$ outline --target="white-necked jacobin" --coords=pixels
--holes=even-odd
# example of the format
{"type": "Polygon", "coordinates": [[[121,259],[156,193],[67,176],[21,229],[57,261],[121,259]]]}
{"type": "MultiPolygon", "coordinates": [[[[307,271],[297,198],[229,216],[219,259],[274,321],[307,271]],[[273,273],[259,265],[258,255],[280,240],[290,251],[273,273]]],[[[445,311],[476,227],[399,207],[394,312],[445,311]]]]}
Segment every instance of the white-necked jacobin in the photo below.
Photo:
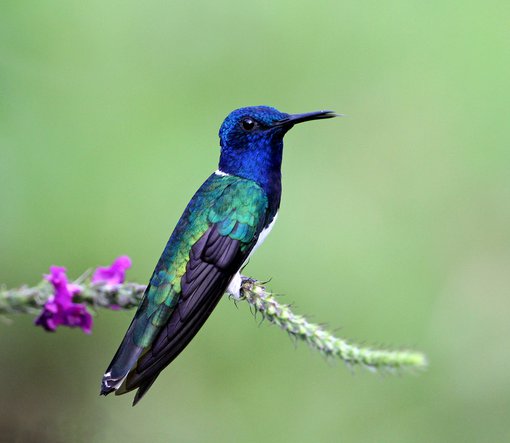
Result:
{"type": "Polygon", "coordinates": [[[288,115],[266,105],[238,109],[230,113],[223,123],[219,132],[221,151],[218,170],[207,179],[190,201],[162,253],[141,302],[120,346],[102,379],[101,394],[106,395],[114,391],[120,395],[138,388],[133,404],[137,403],[148,390],[161,372],[188,344],[204,323],[225,291],[239,298],[241,278],[239,272],[250,256],[264,240],[274,224],[279,209],[281,194],[281,167],[283,151],[283,137],[295,124],[312,120],[336,117],[333,111],[320,111],[303,114],[288,115]]]}

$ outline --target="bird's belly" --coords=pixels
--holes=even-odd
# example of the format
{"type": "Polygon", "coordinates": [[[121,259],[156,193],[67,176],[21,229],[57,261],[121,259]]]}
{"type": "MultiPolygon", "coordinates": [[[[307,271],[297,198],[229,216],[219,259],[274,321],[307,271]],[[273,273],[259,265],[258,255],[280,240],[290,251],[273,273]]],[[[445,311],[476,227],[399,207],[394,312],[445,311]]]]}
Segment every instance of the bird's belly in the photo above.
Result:
{"type": "Polygon", "coordinates": [[[240,290],[242,282],[240,271],[246,264],[255,251],[260,247],[267,237],[271,231],[276,221],[278,214],[275,215],[271,223],[265,228],[260,232],[259,236],[255,245],[250,252],[250,253],[245,261],[238,271],[231,280],[227,289],[227,292],[235,298],[238,299],[240,298],[240,290]]]}

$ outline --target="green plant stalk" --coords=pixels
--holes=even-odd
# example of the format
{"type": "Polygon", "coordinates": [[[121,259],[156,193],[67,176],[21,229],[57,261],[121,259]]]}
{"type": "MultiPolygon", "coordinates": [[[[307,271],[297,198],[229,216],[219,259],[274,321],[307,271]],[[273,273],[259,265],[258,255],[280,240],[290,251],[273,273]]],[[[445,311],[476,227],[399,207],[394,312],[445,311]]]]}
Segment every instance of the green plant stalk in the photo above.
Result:
{"type": "MultiPolygon", "coordinates": [[[[269,291],[258,281],[243,276],[240,294],[240,299],[245,301],[271,323],[276,325],[297,339],[305,342],[312,348],[327,356],[336,357],[352,366],[361,366],[374,370],[423,369],[427,368],[427,359],[423,353],[405,350],[390,350],[359,346],[334,335],[321,326],[310,322],[303,316],[294,314],[288,305],[280,304],[273,293],[269,291]]],[[[118,285],[92,284],[87,277],[83,276],[74,283],[81,287],[81,292],[73,297],[73,302],[84,303],[94,310],[98,308],[122,309],[129,310],[138,306],[146,286],[129,282],[118,285]]],[[[39,285],[32,287],[25,286],[15,289],[0,288],[0,315],[19,314],[37,314],[53,293],[53,287],[46,281],[42,281],[39,285]]]]}
{"type": "Polygon", "coordinates": [[[419,352],[403,350],[393,350],[377,349],[369,347],[362,347],[352,343],[345,339],[338,338],[321,326],[310,322],[303,316],[294,314],[288,305],[280,304],[272,293],[268,292],[259,282],[244,277],[241,292],[242,297],[271,323],[276,325],[294,337],[307,343],[311,348],[316,349],[327,356],[337,357],[349,365],[360,365],[370,369],[386,369],[390,370],[405,369],[426,369],[427,361],[425,354],[419,352]]]}

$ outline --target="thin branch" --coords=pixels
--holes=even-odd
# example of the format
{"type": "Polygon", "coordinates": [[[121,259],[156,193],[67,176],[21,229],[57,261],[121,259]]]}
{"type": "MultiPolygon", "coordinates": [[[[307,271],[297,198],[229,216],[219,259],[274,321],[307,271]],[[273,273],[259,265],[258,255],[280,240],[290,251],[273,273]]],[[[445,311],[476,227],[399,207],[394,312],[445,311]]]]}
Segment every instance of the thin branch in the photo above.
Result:
{"type": "MultiPolygon", "coordinates": [[[[327,356],[337,357],[349,366],[361,366],[371,370],[382,369],[390,370],[407,369],[426,369],[428,360],[423,353],[405,350],[388,350],[356,345],[346,340],[335,336],[320,325],[309,322],[304,316],[294,314],[288,305],[279,303],[273,294],[266,289],[261,282],[243,276],[240,298],[248,303],[251,309],[262,314],[262,318],[279,327],[298,340],[304,341],[312,348],[327,356]]],[[[73,282],[80,285],[81,291],[73,297],[73,302],[83,303],[94,310],[101,308],[128,310],[138,306],[146,287],[136,283],[127,283],[112,285],[99,283],[93,284],[86,278],[73,282]]],[[[14,314],[37,314],[53,294],[53,286],[45,280],[34,287],[23,286],[15,289],[0,288],[0,316],[14,314]]]]}
{"type": "Polygon", "coordinates": [[[247,278],[243,278],[242,295],[247,302],[261,313],[271,323],[276,325],[296,338],[306,342],[309,346],[328,356],[333,356],[338,358],[350,365],[360,365],[370,369],[403,369],[407,368],[418,369],[424,369],[428,366],[426,356],[422,353],[413,351],[377,349],[354,344],[345,339],[336,337],[320,325],[309,322],[304,316],[294,314],[288,305],[278,303],[274,295],[269,292],[257,281],[247,278]]]}

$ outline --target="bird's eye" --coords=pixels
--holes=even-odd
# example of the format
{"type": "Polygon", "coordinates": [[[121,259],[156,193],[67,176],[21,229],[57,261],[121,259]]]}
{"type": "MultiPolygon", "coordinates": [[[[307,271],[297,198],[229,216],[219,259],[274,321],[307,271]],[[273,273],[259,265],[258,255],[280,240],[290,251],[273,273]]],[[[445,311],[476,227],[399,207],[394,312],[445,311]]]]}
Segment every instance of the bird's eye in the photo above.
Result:
{"type": "Polygon", "coordinates": [[[244,118],[241,123],[244,130],[249,131],[250,131],[254,128],[256,123],[255,122],[253,119],[249,118],[244,118]]]}

